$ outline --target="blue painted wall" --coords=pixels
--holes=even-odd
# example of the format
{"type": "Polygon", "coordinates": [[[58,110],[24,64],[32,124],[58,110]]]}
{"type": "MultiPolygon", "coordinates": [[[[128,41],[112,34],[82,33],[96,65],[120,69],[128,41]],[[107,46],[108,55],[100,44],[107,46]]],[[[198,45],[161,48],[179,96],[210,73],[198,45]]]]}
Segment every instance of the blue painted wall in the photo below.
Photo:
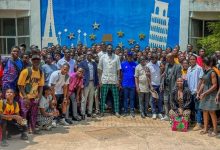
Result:
{"type": "MultiPolygon", "coordinates": [[[[121,41],[127,47],[131,47],[128,42],[128,39],[133,39],[143,48],[148,45],[150,24],[151,14],[154,10],[154,6],[155,0],[53,0],[55,26],[57,37],[60,30],[62,33],[62,45],[70,45],[72,42],[75,46],[77,42],[77,30],[81,29],[83,34],[85,32],[89,35],[93,33],[97,36],[96,41],[91,41],[87,36],[87,45],[89,46],[95,42],[101,42],[103,34],[113,34],[113,44],[116,45],[121,41]],[[92,24],[96,21],[100,26],[99,30],[93,30],[92,24]],[[75,39],[71,40],[68,39],[67,36],[72,31],[75,35],[75,39]],[[117,36],[117,32],[121,30],[124,32],[124,37],[120,38],[117,36]],[[143,33],[147,36],[143,41],[140,40],[138,34],[143,33]],[[68,29],[68,33],[64,34],[64,28],[68,29]]],[[[169,3],[168,18],[169,16],[169,26],[167,46],[171,46],[172,47],[179,43],[180,11],[180,0],[161,0],[161,1],[169,3]]],[[[44,31],[46,18],[47,8],[47,0],[41,0],[41,34],[43,37],[44,31]]],[[[81,34],[81,38],[82,44],[84,41],[83,36],[81,34]]]]}

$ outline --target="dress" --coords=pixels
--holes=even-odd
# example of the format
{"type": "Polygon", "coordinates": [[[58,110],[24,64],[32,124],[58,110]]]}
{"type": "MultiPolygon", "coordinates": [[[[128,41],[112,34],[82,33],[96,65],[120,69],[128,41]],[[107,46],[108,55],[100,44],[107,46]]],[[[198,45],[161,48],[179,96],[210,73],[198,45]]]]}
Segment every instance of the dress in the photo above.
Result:
{"type": "MultiPolygon", "coordinates": [[[[217,93],[217,89],[211,93],[204,98],[205,99],[200,100],[200,103],[199,108],[203,110],[210,110],[212,111],[219,110],[220,108],[219,104],[216,104],[215,99],[217,93]]],[[[211,78],[211,73],[214,72],[215,74],[215,71],[211,69],[211,70],[204,72],[203,81],[204,79],[204,87],[203,91],[207,91],[212,85],[211,78]]]]}

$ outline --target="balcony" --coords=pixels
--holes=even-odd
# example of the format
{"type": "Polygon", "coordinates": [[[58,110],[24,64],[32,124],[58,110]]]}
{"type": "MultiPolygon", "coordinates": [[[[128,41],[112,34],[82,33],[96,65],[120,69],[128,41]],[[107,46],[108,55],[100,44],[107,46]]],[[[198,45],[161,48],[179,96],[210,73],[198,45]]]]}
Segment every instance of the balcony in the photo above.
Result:
{"type": "Polygon", "coordinates": [[[189,0],[190,2],[190,11],[207,12],[219,12],[220,10],[220,0],[189,0]]]}
{"type": "Polygon", "coordinates": [[[0,9],[5,10],[30,10],[30,4],[31,0],[0,0],[0,9]]]}

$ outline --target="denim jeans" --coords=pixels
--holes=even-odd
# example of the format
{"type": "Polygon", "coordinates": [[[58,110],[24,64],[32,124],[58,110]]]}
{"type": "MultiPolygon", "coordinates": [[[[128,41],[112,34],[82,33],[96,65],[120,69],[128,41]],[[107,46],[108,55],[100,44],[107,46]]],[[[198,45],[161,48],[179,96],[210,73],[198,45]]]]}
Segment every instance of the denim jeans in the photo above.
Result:
{"type": "Polygon", "coordinates": [[[147,115],[149,106],[150,98],[150,92],[146,93],[140,92],[139,94],[138,92],[139,102],[140,113],[146,113],[147,115]]]}
{"type": "Polygon", "coordinates": [[[130,112],[134,111],[134,107],[135,97],[135,88],[124,87],[123,90],[123,96],[124,108],[124,112],[127,113],[128,111],[128,100],[130,100],[130,112]]]}
{"type": "Polygon", "coordinates": [[[159,99],[158,100],[154,99],[151,95],[151,103],[152,109],[152,113],[155,114],[157,113],[156,110],[156,104],[158,106],[158,114],[162,113],[162,95],[161,95],[159,90],[160,86],[153,85],[154,90],[158,93],[159,97],[159,99]]]}
{"type": "Polygon", "coordinates": [[[196,94],[192,94],[191,96],[193,103],[194,101],[195,107],[195,115],[196,119],[195,117],[197,123],[202,124],[202,112],[200,108],[199,110],[199,107],[200,101],[196,99],[196,94]]]}

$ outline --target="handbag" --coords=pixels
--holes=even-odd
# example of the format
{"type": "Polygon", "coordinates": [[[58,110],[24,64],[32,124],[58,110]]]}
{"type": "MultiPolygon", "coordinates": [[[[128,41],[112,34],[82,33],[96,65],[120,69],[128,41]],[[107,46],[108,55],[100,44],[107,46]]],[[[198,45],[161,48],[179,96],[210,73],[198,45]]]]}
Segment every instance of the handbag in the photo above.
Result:
{"type": "Polygon", "coordinates": [[[171,118],[170,116],[171,122],[171,130],[174,131],[187,132],[189,127],[189,124],[188,117],[180,116],[176,116],[174,117],[173,115],[171,118]]]}

